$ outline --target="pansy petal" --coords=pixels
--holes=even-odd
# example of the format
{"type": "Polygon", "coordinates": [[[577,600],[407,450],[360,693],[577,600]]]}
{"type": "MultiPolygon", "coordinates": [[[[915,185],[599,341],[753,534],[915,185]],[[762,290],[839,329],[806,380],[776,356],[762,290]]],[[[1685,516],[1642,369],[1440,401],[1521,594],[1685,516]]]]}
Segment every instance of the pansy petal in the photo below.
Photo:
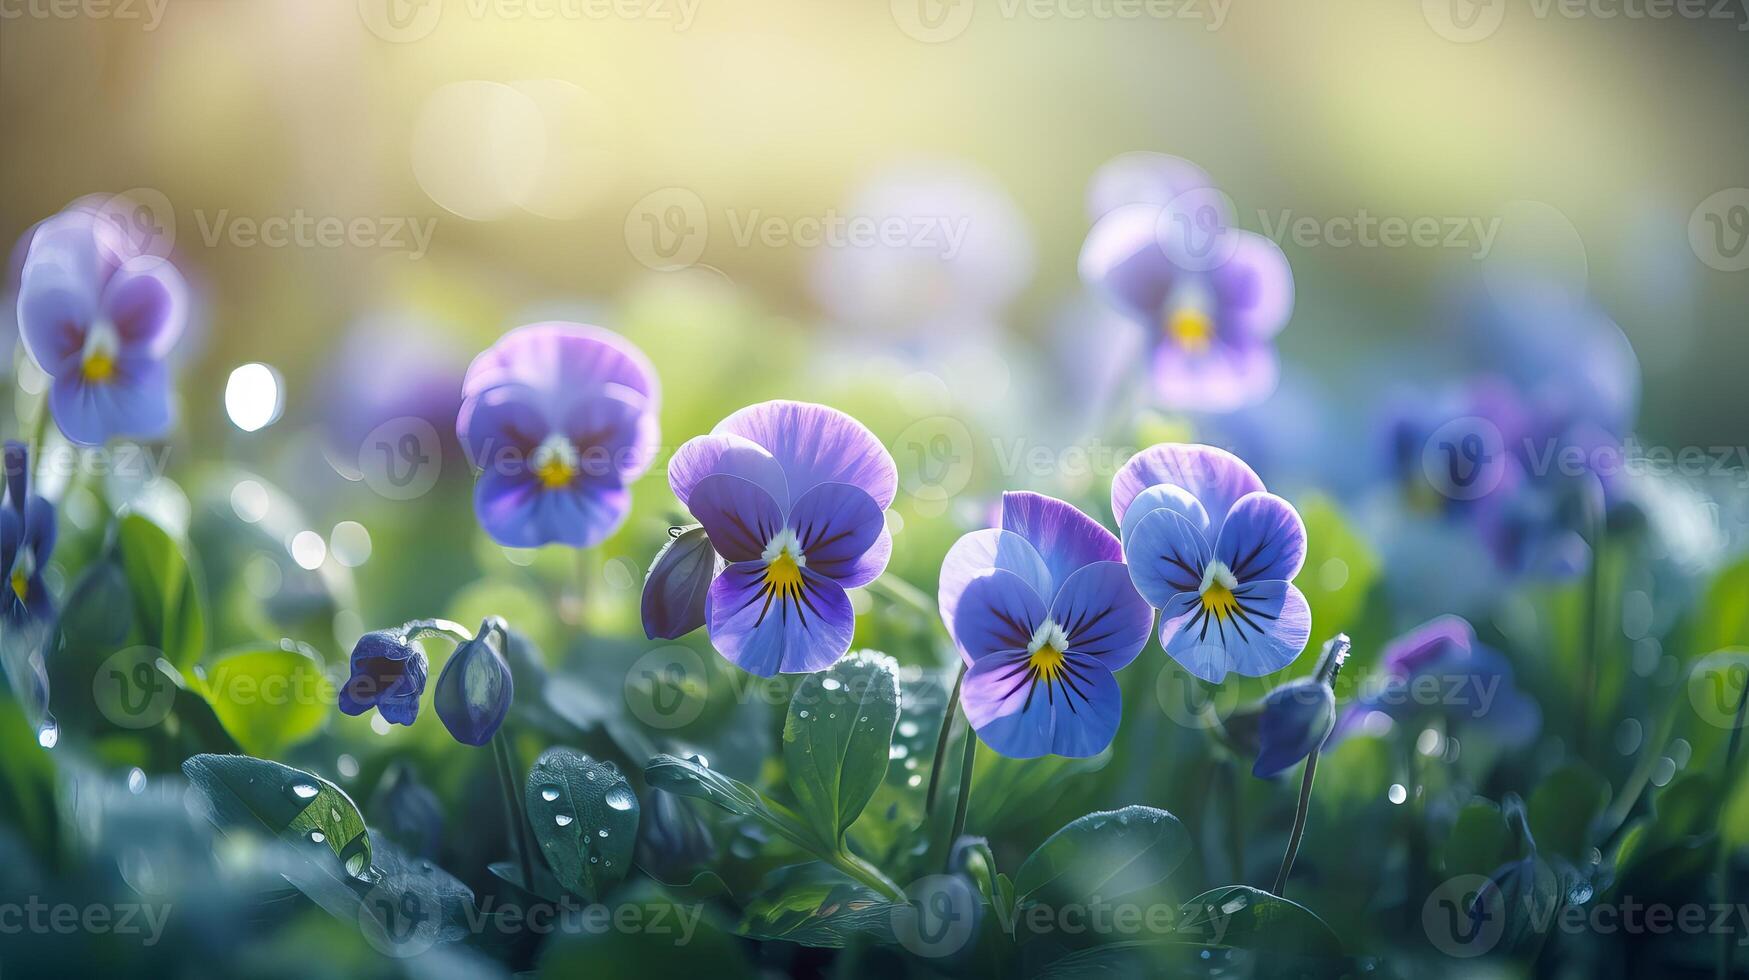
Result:
{"type": "Polygon", "coordinates": [[[1274,349],[1268,343],[1247,338],[1217,338],[1206,350],[1193,353],[1171,344],[1163,343],[1155,347],[1151,368],[1153,395],[1163,407],[1214,413],[1230,412],[1261,402],[1273,393],[1279,381],[1279,363],[1274,349]]]}
{"type": "Polygon", "coordinates": [[[993,569],[975,578],[964,589],[956,608],[954,619],[949,625],[951,634],[968,664],[1001,651],[1027,647],[1034,632],[1046,616],[1047,608],[1043,600],[1025,580],[1007,570],[993,569]]]}
{"type": "Polygon", "coordinates": [[[885,515],[872,498],[860,488],[849,484],[825,483],[805,492],[792,508],[785,524],[796,532],[808,568],[837,581],[856,569],[856,564],[875,544],[885,529],[885,515]]]}
{"type": "Polygon", "coordinates": [[[44,371],[55,378],[77,371],[87,331],[97,315],[97,300],[89,281],[80,279],[67,267],[45,263],[28,267],[18,296],[16,312],[20,335],[28,353],[44,371]]]}
{"type": "Polygon", "coordinates": [[[1031,492],[1006,492],[1002,499],[1002,529],[1019,535],[1028,541],[1044,559],[1050,575],[1052,594],[1078,569],[1094,562],[1123,560],[1120,541],[1106,529],[1072,505],[1058,499],[1031,492]]]}
{"type": "Polygon", "coordinates": [[[753,482],[766,489],[782,508],[788,509],[790,502],[787,480],[777,460],[761,446],[743,437],[730,434],[709,434],[692,438],[682,445],[669,462],[668,475],[671,488],[683,505],[689,504],[691,495],[698,482],[709,476],[720,474],[736,476],[753,482]]]}
{"type": "Polygon", "coordinates": [[[695,526],[680,533],[667,543],[652,562],[641,596],[641,617],[648,639],[675,639],[705,624],[708,592],[720,562],[702,526],[695,526]]]}
{"type": "Polygon", "coordinates": [[[1202,505],[1212,521],[1220,521],[1241,496],[1264,489],[1264,483],[1245,462],[1226,450],[1204,445],[1167,443],[1156,445],[1133,456],[1113,479],[1111,495],[1114,516],[1122,525],[1128,507],[1142,491],[1159,484],[1171,484],[1188,490],[1202,505]]]}
{"type": "Polygon", "coordinates": [[[117,270],[104,289],[100,304],[101,313],[115,328],[120,337],[122,350],[136,352],[156,359],[166,355],[180,336],[186,319],[186,286],[181,275],[172,264],[156,256],[144,255],[131,260],[117,270]]]}
{"type": "Polygon", "coordinates": [[[1163,206],[1173,203],[1190,191],[1213,188],[1214,184],[1208,174],[1195,164],[1181,158],[1157,152],[1135,151],[1122,154],[1101,166],[1090,181],[1087,200],[1089,217],[1095,220],[1122,205],[1139,203],[1163,206]]]}
{"type": "MultiPolygon", "coordinates": [[[[843,589],[859,588],[868,585],[884,573],[890,561],[893,545],[892,534],[884,523],[876,539],[865,552],[853,560],[837,564],[831,570],[830,575],[843,589]]],[[[814,565],[810,558],[810,568],[814,565]]]]}
{"type": "Polygon", "coordinates": [[[844,590],[832,581],[805,568],[800,570],[802,581],[799,597],[775,595],[766,588],[766,564],[757,560],[729,565],[712,585],[708,604],[709,633],[713,645],[728,661],[758,676],[817,671],[829,666],[849,650],[854,630],[854,611],[844,590]]]}
{"type": "Polygon", "coordinates": [[[58,531],[54,506],[46,499],[38,495],[31,495],[25,509],[25,520],[22,544],[32,555],[39,569],[46,567],[55,545],[58,531]]]}
{"type": "Polygon", "coordinates": [[[943,561],[939,575],[938,608],[944,623],[952,625],[962,593],[970,582],[992,569],[1002,569],[1019,576],[1039,597],[1054,594],[1049,571],[1043,559],[1032,545],[1018,534],[998,528],[990,528],[965,534],[952,546],[943,561]]]}
{"type": "Polygon", "coordinates": [[[495,386],[508,383],[522,384],[543,392],[562,392],[574,387],[578,379],[588,379],[602,385],[619,385],[639,395],[652,409],[659,404],[659,384],[655,370],[642,350],[618,334],[597,326],[569,322],[551,321],[525,325],[508,332],[472,362],[463,380],[463,397],[473,396],[495,386]]]}
{"type": "Polygon", "coordinates": [[[962,690],[962,706],[981,740],[999,754],[1011,758],[1034,758],[1050,754],[1085,758],[1103,751],[1113,740],[1121,715],[1121,693],[1111,672],[1092,659],[1065,660],[1067,670],[1062,680],[1051,683],[1033,681],[1028,670],[1028,654],[1022,649],[994,653],[969,667],[962,690]]]}
{"type": "Polygon", "coordinates": [[[1331,732],[1335,718],[1333,693],[1328,685],[1314,680],[1304,679],[1276,687],[1265,699],[1258,726],[1258,753],[1252,771],[1257,778],[1271,778],[1296,764],[1322,745],[1331,732]]]}
{"type": "Polygon", "coordinates": [[[1241,585],[1260,580],[1292,581],[1303,565],[1306,551],[1306,532],[1302,519],[1287,500],[1266,492],[1253,492],[1237,501],[1227,515],[1214,548],[1215,557],[1226,565],[1241,585]]]}
{"type": "Polygon", "coordinates": [[[1065,630],[1069,650],[1079,657],[1095,657],[1108,670],[1115,671],[1131,663],[1146,644],[1153,628],[1153,608],[1134,590],[1128,570],[1123,562],[1098,562],[1083,567],[1068,577],[1051,605],[1049,617],[1065,630]]]}
{"type": "Polygon", "coordinates": [[[616,393],[617,389],[577,399],[564,407],[557,422],[560,431],[578,451],[579,476],[585,483],[624,486],[635,480],[647,470],[655,456],[659,435],[657,417],[642,405],[616,393]]]}
{"type": "Polygon", "coordinates": [[[763,447],[774,456],[785,473],[792,502],[817,484],[832,482],[853,484],[866,491],[883,511],[891,505],[897,490],[897,472],[893,458],[872,432],[851,416],[825,405],[779,400],[745,407],[719,422],[713,433],[739,435],[763,447]]]}
{"type": "Polygon", "coordinates": [[[1267,237],[1251,232],[1230,230],[1232,252],[1209,275],[1225,327],[1254,340],[1265,340],[1278,334],[1291,315],[1294,299],[1294,282],[1288,262],[1280,247],[1267,237]]]}
{"type": "Polygon", "coordinates": [[[1107,301],[1130,317],[1150,326],[1156,321],[1169,295],[1182,276],[1160,243],[1157,233],[1163,211],[1159,205],[1137,203],[1119,206],[1108,212],[1096,222],[1084,243],[1079,258],[1079,270],[1082,281],[1107,301]]]}
{"type": "Polygon", "coordinates": [[[526,475],[529,471],[532,453],[547,436],[548,422],[535,405],[532,391],[520,385],[503,385],[464,400],[457,419],[457,434],[473,466],[481,470],[508,475],[526,475]]]}
{"type": "Polygon", "coordinates": [[[1181,515],[1167,509],[1157,509],[1145,515],[1125,541],[1125,555],[1129,575],[1137,591],[1153,606],[1163,609],[1174,595],[1198,590],[1213,553],[1205,537],[1181,515]]]}
{"type": "Polygon", "coordinates": [[[730,562],[744,562],[759,559],[766,548],[784,527],[783,516],[775,500],[760,486],[735,476],[717,475],[706,478],[695,487],[691,500],[691,509],[695,518],[703,525],[715,551],[730,562]]]}
{"type": "Polygon", "coordinates": [[[611,535],[622,524],[630,508],[630,493],[623,488],[593,487],[586,490],[576,487],[548,489],[526,473],[511,473],[490,469],[483,472],[475,488],[475,511],[480,524],[496,542],[507,547],[532,548],[555,542],[579,548],[593,546],[611,535]]]}
{"type": "Polygon", "coordinates": [[[1243,583],[1233,594],[1239,602],[1239,612],[1219,617],[1205,609],[1201,595],[1186,592],[1172,598],[1162,610],[1161,643],[1169,655],[1197,677],[1219,684],[1230,670],[1246,676],[1264,676],[1287,666],[1304,650],[1310,631],[1309,607],[1299,590],[1285,581],[1243,583]]]}
{"type": "Polygon", "coordinates": [[[1211,529],[1211,518],[1202,505],[1188,489],[1170,484],[1160,484],[1144,490],[1130,505],[1123,517],[1120,538],[1127,542],[1134,532],[1135,525],[1150,512],[1159,509],[1169,510],[1184,517],[1204,538],[1211,529]]]}
{"type": "Polygon", "coordinates": [[[55,377],[50,390],[50,406],[52,414],[64,435],[72,442],[84,445],[101,445],[117,435],[150,440],[167,434],[173,420],[167,369],[163,361],[137,357],[124,357],[117,361],[114,376],[102,383],[89,383],[78,372],[55,377]]]}

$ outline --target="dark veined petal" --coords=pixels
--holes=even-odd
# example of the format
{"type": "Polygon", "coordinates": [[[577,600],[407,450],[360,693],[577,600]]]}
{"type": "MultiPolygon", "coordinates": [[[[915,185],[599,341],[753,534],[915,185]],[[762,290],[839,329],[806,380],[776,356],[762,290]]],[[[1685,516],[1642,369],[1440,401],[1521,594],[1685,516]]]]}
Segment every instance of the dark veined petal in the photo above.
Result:
{"type": "Polygon", "coordinates": [[[1235,610],[1221,616],[1194,591],[1174,596],[1161,610],[1160,643],[1174,660],[1200,678],[1218,684],[1229,671],[1255,677],[1268,675],[1288,665],[1302,652],[1309,637],[1310,621],[1309,607],[1299,590],[1285,581],[1243,582],[1232,594],[1237,603],[1235,610]]]}
{"type": "Polygon", "coordinates": [[[777,502],[760,486],[742,478],[728,475],[715,475],[701,480],[692,493],[690,508],[709,536],[712,547],[729,562],[753,561],[760,558],[765,549],[784,526],[783,515],[777,502]]]}
{"type": "Polygon", "coordinates": [[[1257,721],[1258,754],[1252,773],[1259,778],[1271,778],[1298,763],[1323,744],[1334,726],[1334,696],[1330,686],[1312,679],[1302,679],[1278,687],[1266,697],[1257,721]]]}
{"type": "Polygon", "coordinates": [[[482,624],[479,636],[456,646],[438,679],[434,693],[434,707],[445,726],[457,741],[474,746],[485,745],[497,731],[510,707],[514,691],[512,673],[498,649],[497,630],[489,624],[482,624]]]}
{"type": "Polygon", "coordinates": [[[1026,648],[1035,632],[1048,613],[1045,602],[1024,579],[1007,570],[993,569],[972,580],[963,591],[949,630],[967,663],[973,664],[984,658],[1009,650],[1026,648]]]}
{"type": "Polygon", "coordinates": [[[862,423],[845,413],[825,405],[778,400],[745,407],[721,421],[712,432],[741,436],[763,447],[776,459],[786,476],[792,502],[821,483],[847,483],[864,489],[883,511],[891,505],[897,490],[897,468],[888,450],[862,423]]]}
{"type": "Polygon", "coordinates": [[[1094,658],[1066,657],[1054,680],[1044,680],[1029,668],[1029,657],[1025,649],[995,652],[974,663],[966,674],[961,698],[968,719],[986,745],[1008,758],[1034,758],[1050,754],[1074,757],[1094,756],[1111,744],[1121,716],[1121,694],[1113,674],[1094,658]]]}
{"type": "Polygon", "coordinates": [[[757,676],[818,671],[833,664],[849,650],[854,629],[854,613],[847,594],[837,583],[806,568],[799,569],[800,584],[793,589],[775,587],[767,578],[767,564],[761,560],[729,564],[711,585],[708,614],[710,637],[714,647],[730,662],[757,676]]]}
{"type": "Polygon", "coordinates": [[[1070,652],[1075,656],[1096,658],[1108,670],[1115,671],[1131,663],[1146,644],[1153,627],[1153,609],[1135,590],[1128,570],[1123,562],[1098,562],[1083,567],[1072,574],[1059,591],[1050,609],[1049,618],[1064,629],[1070,652]]]}
{"type": "Polygon", "coordinates": [[[1204,537],[1182,514],[1161,507],[1148,513],[1136,522],[1124,542],[1128,571],[1136,589],[1148,602],[1158,608],[1165,608],[1174,596],[1184,593],[1196,593],[1214,552],[1204,537]]]}
{"type": "Polygon", "coordinates": [[[457,434],[473,466],[485,472],[503,475],[523,475],[527,473],[532,453],[548,435],[549,424],[537,404],[538,393],[522,385],[502,385],[465,400],[457,416],[457,434]]]}
{"type": "Polygon", "coordinates": [[[696,525],[678,533],[668,541],[654,559],[644,585],[641,602],[642,620],[647,637],[651,639],[675,639],[705,625],[709,589],[721,563],[702,525],[696,525]]]}
{"type": "Polygon", "coordinates": [[[1262,580],[1291,581],[1299,572],[1304,562],[1306,550],[1306,532],[1302,519],[1286,500],[1266,492],[1256,492],[1241,498],[1227,515],[1214,548],[1215,557],[1225,564],[1241,584],[1262,580]]]}
{"type": "Polygon", "coordinates": [[[886,529],[884,513],[869,494],[857,486],[837,483],[822,483],[804,494],[794,503],[786,523],[796,532],[809,569],[838,581],[848,578],[871,580],[884,568],[885,562],[870,575],[862,560],[878,542],[886,529]]]}
{"type": "Polygon", "coordinates": [[[1033,545],[1049,569],[1051,591],[1040,595],[1048,601],[1075,570],[1090,564],[1103,561],[1123,561],[1121,543],[1112,533],[1070,504],[1058,499],[1031,492],[1006,492],[1002,499],[1002,529],[1019,535],[1033,545]]]}
{"type": "MultiPolygon", "coordinates": [[[[1230,452],[1210,446],[1194,444],[1162,443],[1149,448],[1131,458],[1113,479],[1111,494],[1113,514],[1121,526],[1131,502],[1147,488],[1161,484],[1170,484],[1185,489],[1200,502],[1212,521],[1219,523],[1238,499],[1248,493],[1265,489],[1263,482],[1246,463],[1230,452]]],[[[1213,535],[1218,535],[1218,528],[1211,528],[1213,535]]]]}
{"type": "Polygon", "coordinates": [[[649,468],[657,451],[659,432],[656,416],[641,401],[621,394],[618,387],[610,391],[561,401],[557,432],[568,438],[577,451],[578,481],[619,487],[629,485],[649,468]]]}
{"type": "Polygon", "coordinates": [[[1048,568],[1036,549],[1020,535],[996,527],[964,534],[950,549],[943,561],[939,576],[938,609],[944,623],[951,629],[963,592],[973,580],[993,569],[1001,569],[1017,575],[1041,598],[1053,592],[1048,568]]]}

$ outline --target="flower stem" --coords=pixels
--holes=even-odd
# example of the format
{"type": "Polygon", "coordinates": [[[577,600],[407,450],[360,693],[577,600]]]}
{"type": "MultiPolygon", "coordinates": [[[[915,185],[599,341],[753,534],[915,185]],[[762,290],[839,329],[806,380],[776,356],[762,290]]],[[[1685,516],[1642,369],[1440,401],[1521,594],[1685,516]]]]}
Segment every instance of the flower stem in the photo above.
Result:
{"type": "Polygon", "coordinates": [[[930,777],[926,794],[926,816],[933,814],[938,795],[939,782],[945,757],[966,671],[966,665],[961,661],[952,691],[945,707],[931,769],[930,777]]]}
{"type": "Polygon", "coordinates": [[[514,763],[504,730],[500,730],[492,739],[492,748],[504,799],[510,842],[519,862],[523,887],[532,894],[536,886],[532,873],[532,858],[528,836],[530,831],[517,785],[514,763]]]}
{"type": "Polygon", "coordinates": [[[1313,749],[1306,759],[1300,792],[1294,821],[1283,860],[1271,892],[1279,897],[1284,897],[1284,890],[1297,854],[1305,829],[1320,749],[1313,749]]]}
{"type": "MultiPolygon", "coordinates": [[[[951,858],[953,847],[963,834],[972,786],[972,781],[978,737],[968,722],[963,737],[965,746],[960,777],[959,795],[956,801],[955,813],[948,841],[948,852],[951,858]]],[[[944,870],[951,871],[951,866],[944,870]]]]}
{"type": "Polygon", "coordinates": [[[853,878],[895,902],[904,903],[907,899],[905,893],[897,884],[873,867],[856,856],[845,851],[841,850],[828,856],[828,863],[853,878]]]}
{"type": "Polygon", "coordinates": [[[29,463],[29,485],[34,489],[40,471],[42,448],[46,439],[47,426],[50,414],[47,383],[45,379],[45,387],[42,395],[38,400],[31,422],[31,428],[27,442],[29,463]]]}
{"type": "Polygon", "coordinates": [[[1603,513],[1602,492],[1600,484],[1591,520],[1590,557],[1582,633],[1584,645],[1582,652],[1583,671],[1578,714],[1578,750],[1582,758],[1590,754],[1594,703],[1598,684],[1600,629],[1599,619],[1602,605],[1606,518],[1603,513]]]}
{"type": "Polygon", "coordinates": [[[896,575],[888,573],[881,576],[869,584],[870,591],[879,593],[894,601],[911,607],[927,617],[934,617],[938,615],[936,604],[926,593],[896,575]]]}

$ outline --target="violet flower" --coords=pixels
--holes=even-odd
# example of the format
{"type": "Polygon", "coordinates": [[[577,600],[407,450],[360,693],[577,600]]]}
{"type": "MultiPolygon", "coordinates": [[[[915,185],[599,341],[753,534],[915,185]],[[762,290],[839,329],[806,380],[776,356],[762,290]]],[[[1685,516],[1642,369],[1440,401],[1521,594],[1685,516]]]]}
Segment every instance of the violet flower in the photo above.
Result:
{"type": "Polygon", "coordinates": [[[1461,617],[1440,616],[1393,640],[1383,651],[1378,674],[1345,709],[1337,723],[1336,738],[1393,724],[1413,724],[1431,717],[1443,718],[1448,726],[1483,734],[1509,749],[1530,743],[1541,728],[1541,714],[1536,702],[1517,688],[1510,663],[1499,653],[1479,643],[1470,624],[1461,617]]]}
{"type": "Polygon", "coordinates": [[[676,495],[706,530],[710,547],[728,563],[711,583],[705,614],[712,644],[727,660],[756,675],[818,671],[838,660],[850,648],[855,618],[846,590],[866,585],[884,572],[893,544],[884,520],[897,488],[897,469],[888,451],[867,428],[846,414],[823,405],[774,400],[744,408],[720,422],[710,434],[688,440],[669,463],[669,481],[676,495]]]}
{"type": "Polygon", "coordinates": [[[427,656],[409,625],[366,633],[356,643],[351,653],[349,678],[338,693],[338,706],[343,713],[354,716],[360,715],[375,707],[387,723],[411,726],[416,719],[428,676],[427,656]]]}
{"type": "Polygon", "coordinates": [[[173,419],[166,357],[184,329],[187,317],[186,286],[173,265],[153,255],[142,254],[103,217],[88,210],[69,210],[42,222],[33,233],[21,274],[17,312],[21,339],[33,360],[51,379],[48,405],[63,434],[74,443],[99,446],[113,437],[159,438],[169,430],[173,419]]]}
{"type": "Polygon", "coordinates": [[[1153,612],[1131,584],[1118,538],[1070,504],[1034,493],[1004,493],[1000,527],[967,533],[950,549],[941,569],[938,603],[941,615],[967,666],[962,701],[968,720],[989,747],[1009,758],[1031,758],[1051,754],[1074,757],[1094,756],[1112,743],[1121,715],[1121,693],[1113,673],[1135,660],[1152,632],[1153,612]]]}
{"type": "Polygon", "coordinates": [[[1306,539],[1304,524],[1290,503],[1268,492],[1251,468],[1229,452],[1202,445],[1160,444],[1134,456],[1113,479],[1112,508],[1122,528],[1123,551],[1137,591],[1161,612],[1160,640],[1169,655],[1197,677],[1219,683],[1231,669],[1247,676],[1263,676],[1289,665],[1304,648],[1309,637],[1310,611],[1303,594],[1291,583],[1305,561],[1306,539]]]}
{"type": "Polygon", "coordinates": [[[482,470],[475,491],[475,511],[482,526],[495,541],[509,547],[535,547],[551,543],[587,548],[607,538],[622,524],[630,509],[629,485],[651,465],[658,439],[659,386],[653,367],[639,349],[610,330],[575,323],[545,322],[513,329],[473,361],[464,380],[457,432],[474,466],[482,470]]]}

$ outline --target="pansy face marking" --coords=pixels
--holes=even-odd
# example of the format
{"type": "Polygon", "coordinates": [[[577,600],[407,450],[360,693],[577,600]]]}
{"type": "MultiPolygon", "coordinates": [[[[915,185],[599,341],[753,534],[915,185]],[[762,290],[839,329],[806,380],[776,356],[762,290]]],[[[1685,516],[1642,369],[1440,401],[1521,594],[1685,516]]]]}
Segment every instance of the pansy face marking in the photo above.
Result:
{"type": "Polygon", "coordinates": [[[801,570],[806,567],[806,559],[799,538],[792,529],[785,527],[769,541],[761,555],[761,559],[767,563],[764,590],[768,606],[773,595],[783,601],[801,600],[803,579],[801,570]]]}
{"type": "Polygon", "coordinates": [[[81,370],[85,379],[93,383],[106,383],[114,377],[120,344],[120,336],[115,327],[105,318],[94,323],[87,335],[81,354],[81,370]]]}
{"type": "Polygon", "coordinates": [[[580,469],[577,448],[567,437],[554,432],[538,445],[531,458],[533,472],[543,487],[550,490],[563,488],[570,485],[580,469]]]}

